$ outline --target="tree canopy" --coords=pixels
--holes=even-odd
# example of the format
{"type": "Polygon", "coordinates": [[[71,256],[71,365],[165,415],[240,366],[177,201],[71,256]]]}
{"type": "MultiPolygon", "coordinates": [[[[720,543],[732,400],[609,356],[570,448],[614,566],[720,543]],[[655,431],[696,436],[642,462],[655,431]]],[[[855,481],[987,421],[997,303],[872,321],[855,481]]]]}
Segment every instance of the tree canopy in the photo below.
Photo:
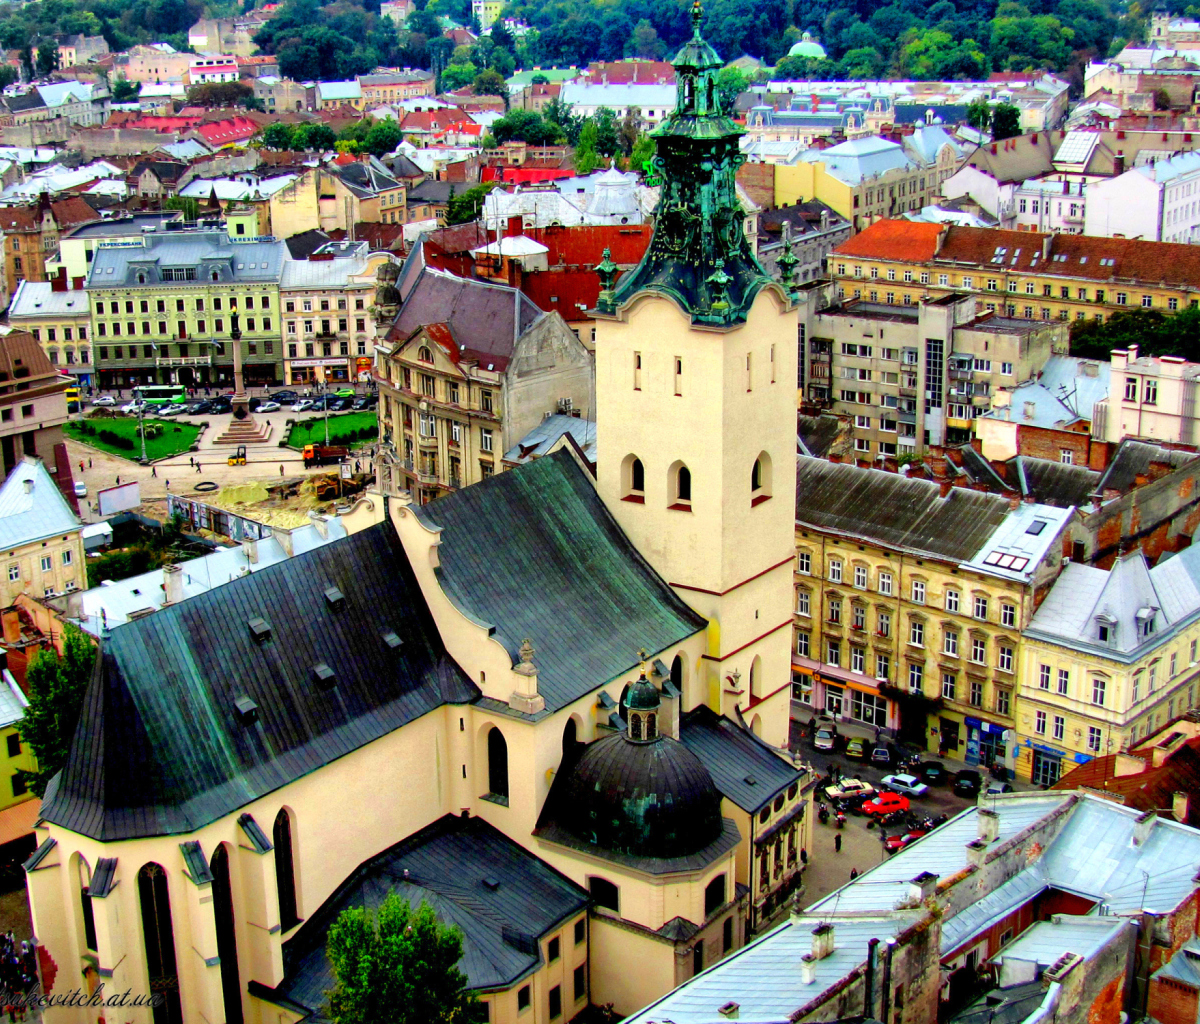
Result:
{"type": "Polygon", "coordinates": [[[1092,319],[1076,321],[1072,324],[1070,350],[1072,355],[1109,361],[1112,349],[1126,349],[1131,345],[1139,345],[1139,354],[1151,356],[1173,355],[1192,361],[1200,361],[1200,308],[1188,307],[1172,315],[1153,309],[1138,308],[1112,314],[1103,322],[1092,319]]]}
{"type": "Polygon", "coordinates": [[[38,772],[25,773],[28,786],[38,797],[42,796],[48,783],[64,766],[78,722],[87,685],[91,680],[95,658],[95,648],[91,640],[77,626],[67,623],[62,631],[63,653],[61,658],[53,648],[38,651],[29,662],[26,678],[29,704],[22,720],[17,726],[19,735],[37,758],[38,772]]]}
{"type": "Polygon", "coordinates": [[[456,927],[443,925],[425,901],[415,910],[394,892],[388,894],[376,912],[360,906],[345,909],[329,929],[326,950],[336,980],[328,994],[330,1017],[337,1024],[429,1024],[468,1024],[485,1019],[486,1009],[466,987],[467,978],[457,966],[462,956],[462,934],[456,927]]]}

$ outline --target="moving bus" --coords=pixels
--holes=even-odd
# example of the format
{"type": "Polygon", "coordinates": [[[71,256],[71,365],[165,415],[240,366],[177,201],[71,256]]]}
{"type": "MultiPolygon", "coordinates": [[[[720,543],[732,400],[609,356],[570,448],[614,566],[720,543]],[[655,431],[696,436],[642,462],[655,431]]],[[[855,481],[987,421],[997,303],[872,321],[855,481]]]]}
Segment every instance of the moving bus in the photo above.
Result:
{"type": "Polygon", "coordinates": [[[77,382],[66,389],[65,394],[69,414],[77,413],[80,409],[80,389],[77,382]]]}
{"type": "Polygon", "coordinates": [[[135,387],[132,392],[133,399],[140,399],[150,405],[180,404],[187,401],[186,389],[184,385],[174,384],[172,385],[150,385],[135,387]]]}

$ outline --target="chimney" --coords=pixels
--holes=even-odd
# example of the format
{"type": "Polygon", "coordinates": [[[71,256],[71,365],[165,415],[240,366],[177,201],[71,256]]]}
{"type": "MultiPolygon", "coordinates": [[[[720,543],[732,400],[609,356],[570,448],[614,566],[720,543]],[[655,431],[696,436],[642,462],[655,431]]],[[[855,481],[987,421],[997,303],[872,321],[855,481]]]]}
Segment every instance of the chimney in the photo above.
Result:
{"type": "Polygon", "coordinates": [[[816,979],[815,975],[817,959],[812,953],[805,953],[801,959],[801,968],[802,984],[807,985],[814,984],[816,979]]]}
{"type": "Polygon", "coordinates": [[[1132,842],[1135,847],[1142,846],[1148,839],[1154,827],[1156,819],[1156,812],[1151,809],[1140,814],[1135,821],[1132,838],[1132,842]]]}
{"type": "Polygon", "coordinates": [[[1042,248],[1042,259],[1047,260],[1050,258],[1053,238],[1053,234],[1048,233],[1043,237],[1042,248]]]}
{"type": "Polygon", "coordinates": [[[817,960],[826,959],[834,950],[834,927],[832,923],[823,922],[812,930],[812,955],[817,960]]]}
{"type": "Polygon", "coordinates": [[[1177,791],[1173,794],[1172,807],[1172,815],[1177,821],[1187,823],[1190,796],[1186,791],[1177,791]]]}
{"type": "Polygon", "coordinates": [[[985,843],[992,843],[997,839],[999,830],[999,815],[992,810],[981,808],[977,811],[978,838],[985,843]]]}
{"type": "Polygon", "coordinates": [[[1023,418],[1026,420],[1032,420],[1036,415],[1036,403],[1032,401],[1027,401],[1023,403],[1023,418]]]}
{"type": "Polygon", "coordinates": [[[258,547],[257,546],[258,542],[256,538],[246,537],[242,543],[243,549],[247,562],[252,565],[258,563],[259,559],[258,547]]]}
{"type": "Polygon", "coordinates": [[[936,891],[939,876],[926,870],[909,881],[909,896],[911,900],[923,901],[933,896],[936,891]]]}
{"type": "Polygon", "coordinates": [[[987,848],[987,843],[980,839],[976,839],[966,844],[968,866],[982,867],[986,858],[987,848]]]}
{"type": "Polygon", "coordinates": [[[507,222],[506,237],[519,237],[523,232],[523,220],[520,214],[507,217],[507,222]]]}
{"type": "Polygon", "coordinates": [[[1118,150],[1114,160],[1114,176],[1124,173],[1125,167],[1125,158],[1122,150],[1118,150]]]}
{"type": "Polygon", "coordinates": [[[942,498],[946,498],[954,487],[953,482],[949,479],[944,479],[939,482],[939,496],[942,498]]]}
{"type": "Polygon", "coordinates": [[[328,521],[325,516],[314,514],[310,514],[310,518],[318,533],[324,539],[328,539],[328,521]]]}
{"type": "Polygon", "coordinates": [[[85,276],[78,276],[73,278],[72,279],[72,289],[77,290],[81,290],[84,288],[85,276]]]}
{"type": "Polygon", "coordinates": [[[165,596],[165,605],[171,605],[179,603],[183,598],[183,571],[181,566],[177,564],[171,564],[163,566],[163,572],[165,596]]]}
{"type": "Polygon", "coordinates": [[[69,284],[67,276],[67,271],[65,267],[60,267],[53,278],[51,279],[52,293],[64,292],[69,290],[69,284]]]}
{"type": "Polygon", "coordinates": [[[25,493],[29,494],[34,491],[34,481],[32,478],[28,478],[23,481],[25,493]]]}

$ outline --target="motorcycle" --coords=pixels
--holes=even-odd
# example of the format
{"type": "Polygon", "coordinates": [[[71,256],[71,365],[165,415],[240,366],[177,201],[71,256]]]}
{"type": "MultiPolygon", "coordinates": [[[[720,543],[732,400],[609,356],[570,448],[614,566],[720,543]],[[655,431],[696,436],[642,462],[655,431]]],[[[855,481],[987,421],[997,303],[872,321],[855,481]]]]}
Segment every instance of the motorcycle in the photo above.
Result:
{"type": "Polygon", "coordinates": [[[846,820],[846,815],[844,811],[838,810],[836,814],[836,827],[840,829],[844,828],[846,820]]]}
{"type": "Polygon", "coordinates": [[[818,818],[821,824],[827,824],[829,819],[829,809],[824,803],[820,803],[818,807],[818,818]]]}

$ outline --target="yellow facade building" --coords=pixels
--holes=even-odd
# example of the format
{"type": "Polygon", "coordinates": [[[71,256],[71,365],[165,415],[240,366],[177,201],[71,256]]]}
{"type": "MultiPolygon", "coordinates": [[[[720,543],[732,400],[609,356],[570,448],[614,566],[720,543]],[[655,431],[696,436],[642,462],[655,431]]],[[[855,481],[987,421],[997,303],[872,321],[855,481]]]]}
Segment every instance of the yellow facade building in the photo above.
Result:
{"type": "Polygon", "coordinates": [[[956,759],[1014,768],[1021,632],[1035,612],[1035,596],[1058,572],[1062,533],[1070,519],[1070,510],[1023,504],[1015,509],[1002,497],[939,484],[805,457],[799,460],[794,603],[793,706],[797,718],[831,718],[843,735],[875,736],[884,731],[956,759]]]}
{"type": "Polygon", "coordinates": [[[1067,566],[1024,631],[1018,728],[1021,740],[1018,774],[1039,784],[1051,784],[1077,764],[1128,749],[1194,705],[1200,670],[1197,648],[1200,643],[1200,558],[1190,548],[1151,568],[1139,549],[1120,557],[1109,571],[1073,562],[1067,566]]]}

